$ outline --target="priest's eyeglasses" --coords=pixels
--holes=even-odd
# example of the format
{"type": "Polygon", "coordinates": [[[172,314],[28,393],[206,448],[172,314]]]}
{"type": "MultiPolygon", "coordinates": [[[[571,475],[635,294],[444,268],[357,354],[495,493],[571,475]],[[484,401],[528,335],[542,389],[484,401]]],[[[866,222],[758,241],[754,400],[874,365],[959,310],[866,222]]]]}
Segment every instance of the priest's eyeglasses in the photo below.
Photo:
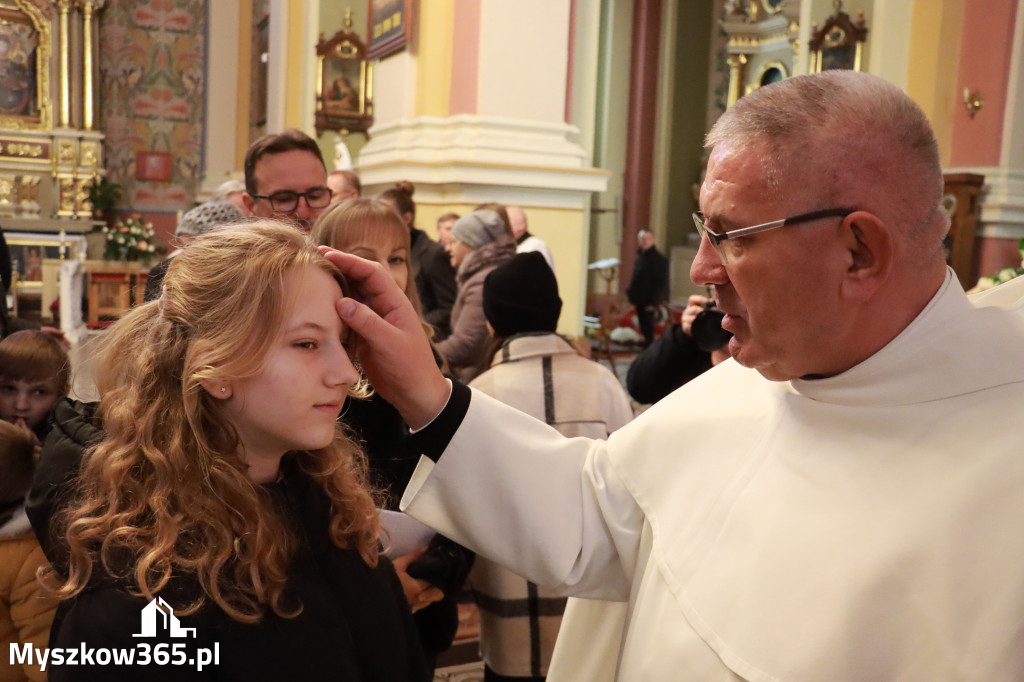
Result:
{"type": "Polygon", "coordinates": [[[304,198],[309,209],[320,209],[329,205],[333,191],[326,187],[313,187],[304,192],[296,192],[288,190],[282,190],[269,195],[251,195],[255,199],[268,199],[274,211],[281,213],[291,213],[297,209],[300,198],[304,198]]]}
{"type": "Polygon", "coordinates": [[[855,209],[843,208],[835,208],[815,211],[754,226],[736,229],[723,233],[714,232],[706,226],[704,214],[699,211],[692,214],[695,225],[702,238],[706,237],[718,253],[723,263],[728,262],[729,251],[732,250],[729,241],[789,225],[814,221],[830,217],[839,217],[844,218],[853,213],[855,209]]]}

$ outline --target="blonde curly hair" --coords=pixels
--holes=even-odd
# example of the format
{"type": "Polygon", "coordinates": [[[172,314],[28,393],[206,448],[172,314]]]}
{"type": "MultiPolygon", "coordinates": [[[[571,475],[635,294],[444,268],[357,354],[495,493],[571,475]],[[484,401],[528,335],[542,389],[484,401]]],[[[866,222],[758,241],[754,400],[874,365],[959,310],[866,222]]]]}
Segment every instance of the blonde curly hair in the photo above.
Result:
{"type": "MultiPolygon", "coordinates": [[[[215,231],[196,239],[171,263],[160,299],[135,309],[113,327],[99,359],[100,415],[107,438],[87,453],[77,483],[77,496],[64,514],[61,523],[69,550],[68,574],[56,592],[62,598],[74,597],[86,587],[100,563],[105,574],[129,586],[129,592],[151,599],[175,576],[193,575],[203,592],[179,612],[194,613],[209,599],[230,616],[242,622],[258,622],[268,607],[280,616],[293,617],[302,609],[285,609],[282,598],[296,542],[285,521],[275,511],[269,493],[249,478],[237,433],[217,403],[200,385],[205,379],[235,380],[260,374],[283,318],[283,279],[291,269],[312,266],[329,273],[344,285],[338,272],[295,228],[273,221],[261,221],[215,231]]],[[[369,567],[377,565],[380,531],[375,502],[366,484],[366,458],[340,429],[331,444],[323,449],[289,454],[330,500],[330,537],[336,546],[355,549],[369,567]]]]}

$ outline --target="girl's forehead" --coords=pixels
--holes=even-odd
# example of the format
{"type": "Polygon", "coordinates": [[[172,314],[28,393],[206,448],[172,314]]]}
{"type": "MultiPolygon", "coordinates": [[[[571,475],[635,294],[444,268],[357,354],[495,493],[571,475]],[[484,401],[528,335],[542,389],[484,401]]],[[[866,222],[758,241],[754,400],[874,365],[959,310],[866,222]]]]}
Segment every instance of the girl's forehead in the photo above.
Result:
{"type": "Polygon", "coordinates": [[[407,242],[410,237],[408,227],[400,223],[389,221],[368,221],[361,224],[359,229],[353,230],[350,234],[350,240],[354,243],[360,242],[364,243],[387,244],[407,242]]]}
{"type": "Polygon", "coordinates": [[[382,251],[391,251],[406,246],[405,241],[402,236],[394,234],[390,229],[381,229],[374,232],[369,232],[352,241],[347,249],[365,248],[369,248],[382,251]]]}

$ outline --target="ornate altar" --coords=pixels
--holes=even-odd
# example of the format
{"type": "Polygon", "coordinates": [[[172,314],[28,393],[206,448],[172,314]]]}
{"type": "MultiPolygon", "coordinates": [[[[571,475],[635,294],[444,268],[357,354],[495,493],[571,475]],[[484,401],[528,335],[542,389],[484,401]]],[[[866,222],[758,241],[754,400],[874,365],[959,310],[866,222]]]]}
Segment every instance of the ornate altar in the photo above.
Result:
{"type": "Polygon", "coordinates": [[[0,223],[5,231],[49,233],[82,233],[94,226],[87,190],[93,179],[102,174],[102,134],[96,128],[97,13],[103,8],[106,0],[0,0],[0,223]]]}
{"type": "Polygon", "coordinates": [[[786,6],[785,0],[727,0],[721,26],[727,37],[727,62],[729,69],[729,83],[727,106],[731,106],[737,99],[759,87],[787,78],[792,75],[797,25],[785,12],[786,6]]]}

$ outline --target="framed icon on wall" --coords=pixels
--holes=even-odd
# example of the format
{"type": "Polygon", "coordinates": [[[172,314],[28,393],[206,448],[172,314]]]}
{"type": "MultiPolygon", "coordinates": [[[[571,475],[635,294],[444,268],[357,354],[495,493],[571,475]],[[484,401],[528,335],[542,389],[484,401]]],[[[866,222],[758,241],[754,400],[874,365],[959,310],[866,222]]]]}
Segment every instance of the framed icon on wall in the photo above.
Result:
{"type": "Polygon", "coordinates": [[[317,134],[321,134],[325,130],[336,130],[345,132],[360,131],[365,132],[372,124],[372,66],[367,62],[365,45],[354,32],[342,30],[328,40],[322,40],[317,46],[320,77],[318,83],[316,119],[317,134]]]}
{"type": "Polygon", "coordinates": [[[839,69],[862,71],[863,47],[866,41],[868,32],[863,14],[854,22],[846,12],[842,11],[842,0],[834,0],[835,12],[819,30],[817,26],[812,27],[812,33],[808,45],[811,56],[811,72],[839,69]]]}
{"type": "Polygon", "coordinates": [[[50,124],[51,99],[49,78],[50,40],[49,25],[46,18],[33,3],[18,3],[16,7],[0,6],[0,127],[17,130],[47,128],[50,124]]]}

